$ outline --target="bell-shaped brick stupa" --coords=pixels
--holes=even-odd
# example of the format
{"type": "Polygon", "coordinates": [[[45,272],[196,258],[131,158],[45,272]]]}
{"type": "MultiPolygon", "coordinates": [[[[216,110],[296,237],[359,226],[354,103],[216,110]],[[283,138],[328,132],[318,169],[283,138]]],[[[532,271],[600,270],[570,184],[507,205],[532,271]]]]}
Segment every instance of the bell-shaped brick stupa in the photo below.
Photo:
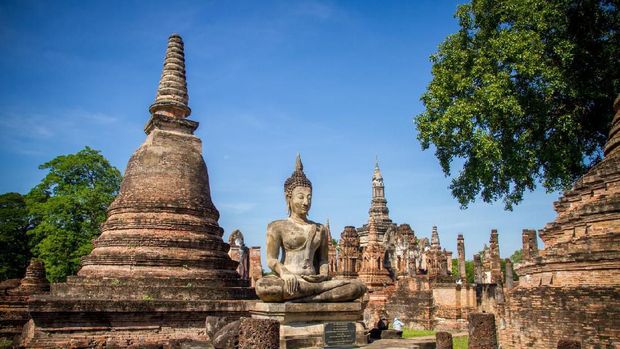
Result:
{"type": "Polygon", "coordinates": [[[228,256],[229,245],[222,240],[223,230],[218,224],[219,214],[211,199],[208,172],[202,153],[201,140],[193,134],[199,123],[187,119],[191,112],[188,103],[183,40],[175,33],[169,39],[163,70],[155,102],[150,107],[151,118],[145,126],[146,140],[135,152],[129,160],[119,194],[108,210],[108,216],[90,254],[83,259],[77,276],[69,277],[66,283],[52,285],[50,296],[35,298],[30,305],[35,328],[31,343],[42,346],[96,340],[109,344],[138,346],[178,339],[204,339],[204,322],[207,315],[244,317],[256,296],[254,290],[236,271],[238,264],[228,256]]]}

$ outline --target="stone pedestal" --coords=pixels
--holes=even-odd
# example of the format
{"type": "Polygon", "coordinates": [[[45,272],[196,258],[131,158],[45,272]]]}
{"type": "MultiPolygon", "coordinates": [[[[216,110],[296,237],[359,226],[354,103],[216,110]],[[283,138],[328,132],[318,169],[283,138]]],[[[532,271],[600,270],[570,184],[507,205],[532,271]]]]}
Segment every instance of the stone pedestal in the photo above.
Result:
{"type": "Polygon", "coordinates": [[[271,303],[257,302],[250,311],[252,317],[258,319],[272,319],[280,321],[280,349],[301,348],[323,348],[329,345],[335,347],[334,343],[338,341],[347,342],[347,334],[351,334],[349,344],[342,344],[342,347],[359,347],[367,344],[363,319],[363,311],[361,303],[357,302],[335,303],[271,303]]]}

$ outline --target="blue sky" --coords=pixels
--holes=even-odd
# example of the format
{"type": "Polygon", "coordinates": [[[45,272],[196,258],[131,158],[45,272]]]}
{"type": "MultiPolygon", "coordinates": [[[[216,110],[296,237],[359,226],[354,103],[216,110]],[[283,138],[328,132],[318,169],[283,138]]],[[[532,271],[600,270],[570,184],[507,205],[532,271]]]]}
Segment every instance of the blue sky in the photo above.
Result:
{"type": "Polygon", "coordinates": [[[209,169],[213,200],[220,212],[226,238],[233,229],[241,229],[248,245],[263,245],[267,222],[287,215],[281,186],[293,169],[296,152],[301,153],[307,174],[314,186],[311,218],[321,223],[330,218],[333,235],[338,238],[345,225],[360,226],[367,221],[374,161],[377,155],[384,177],[391,218],[398,223],[409,223],[419,236],[430,236],[432,226],[437,224],[443,246],[456,253],[456,234],[464,233],[468,259],[488,241],[491,228],[498,228],[502,258],[521,247],[521,229],[539,229],[555,217],[552,204],[558,193],[546,194],[542,189],[526,195],[523,203],[510,212],[504,212],[502,202],[494,204],[475,203],[463,211],[449,193],[450,179],[444,176],[432,150],[421,151],[412,119],[424,109],[419,99],[431,78],[429,57],[445,37],[459,28],[453,16],[459,1],[115,1],[75,1],[53,2],[20,0],[0,2],[0,164],[0,192],[15,191],[25,193],[46,174],[36,167],[58,155],[75,152],[87,145],[97,149],[122,171],[133,151],[144,141],[143,127],[149,117],[148,106],[154,101],[168,35],[177,31],[184,38],[192,119],[201,122],[197,134],[203,141],[203,153],[209,169]]]}

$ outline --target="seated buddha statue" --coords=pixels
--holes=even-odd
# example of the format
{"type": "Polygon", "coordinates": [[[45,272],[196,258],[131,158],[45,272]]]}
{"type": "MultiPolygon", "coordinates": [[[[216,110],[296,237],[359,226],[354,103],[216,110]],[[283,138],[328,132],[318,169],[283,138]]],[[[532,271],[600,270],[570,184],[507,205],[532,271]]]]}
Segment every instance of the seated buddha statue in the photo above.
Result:
{"type": "Polygon", "coordinates": [[[327,229],[323,225],[309,220],[307,216],[310,209],[312,196],[312,185],[303,172],[303,166],[298,154],[294,173],[285,181],[284,191],[289,213],[289,218],[271,222],[267,228],[266,245],[267,263],[273,274],[262,278],[257,281],[255,288],[260,299],[266,302],[343,302],[355,300],[363,295],[366,291],[365,285],[360,280],[332,280],[328,274],[328,248],[330,243],[327,229]]]}

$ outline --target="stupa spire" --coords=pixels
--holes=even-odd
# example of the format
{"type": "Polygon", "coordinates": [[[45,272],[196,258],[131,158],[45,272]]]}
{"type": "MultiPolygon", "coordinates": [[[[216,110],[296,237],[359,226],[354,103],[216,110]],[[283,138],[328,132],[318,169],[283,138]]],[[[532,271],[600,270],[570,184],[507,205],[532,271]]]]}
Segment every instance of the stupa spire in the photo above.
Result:
{"type": "Polygon", "coordinates": [[[616,98],[614,102],[613,108],[615,113],[610,130],[609,135],[607,142],[605,146],[604,153],[605,157],[609,157],[613,153],[620,151],[620,93],[616,98]]]}
{"type": "Polygon", "coordinates": [[[151,114],[163,114],[172,117],[183,119],[191,114],[191,110],[188,105],[189,98],[187,89],[183,40],[179,34],[174,33],[169,38],[161,77],[155,101],[149,108],[151,114]]]}
{"type": "Polygon", "coordinates": [[[432,228],[431,245],[431,249],[440,250],[441,248],[439,236],[437,228],[437,226],[433,226],[432,228]]]}
{"type": "Polygon", "coordinates": [[[376,156],[375,168],[374,169],[373,179],[383,179],[380,169],[378,160],[378,156],[376,156]]]}

